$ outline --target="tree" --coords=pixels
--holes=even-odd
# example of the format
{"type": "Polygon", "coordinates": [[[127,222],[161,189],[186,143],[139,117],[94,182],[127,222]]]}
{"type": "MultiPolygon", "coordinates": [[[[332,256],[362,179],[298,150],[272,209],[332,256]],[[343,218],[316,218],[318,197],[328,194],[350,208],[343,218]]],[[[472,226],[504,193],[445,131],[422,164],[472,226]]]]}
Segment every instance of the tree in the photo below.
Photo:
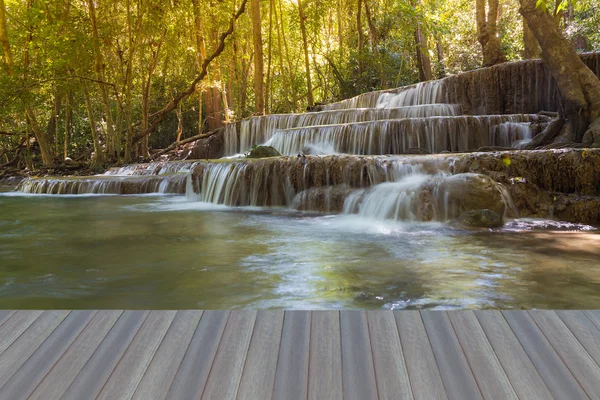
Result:
{"type": "Polygon", "coordinates": [[[476,0],[476,18],[478,39],[482,47],[483,57],[483,66],[489,66],[508,61],[501,49],[500,41],[498,37],[497,20],[498,20],[499,0],[487,0],[488,9],[486,14],[486,0],[476,0]]]}
{"type": "Polygon", "coordinates": [[[529,27],[525,18],[524,17],[522,22],[523,28],[523,36],[524,48],[523,57],[526,59],[532,59],[539,58],[541,54],[541,50],[537,41],[533,33],[529,27]]]}
{"type": "Polygon", "coordinates": [[[265,115],[265,102],[264,79],[263,53],[262,42],[260,7],[260,0],[251,0],[251,13],[254,49],[254,78],[255,100],[255,112],[261,115],[265,115]]]}
{"type": "Polygon", "coordinates": [[[303,10],[302,0],[298,0],[298,9],[300,20],[300,25],[302,37],[303,48],[305,65],[305,69],[307,85],[307,102],[309,107],[312,107],[314,103],[312,85],[310,71],[310,63],[309,58],[307,36],[306,27],[305,20],[306,22],[306,17],[303,10]]]}
{"type": "Polygon", "coordinates": [[[3,50],[6,68],[9,73],[13,64],[12,53],[10,47],[6,25],[6,10],[4,0],[0,0],[0,42],[2,46],[3,50]]]}
{"type": "Polygon", "coordinates": [[[542,50],[542,57],[556,81],[558,87],[564,100],[562,113],[567,119],[572,132],[572,141],[581,142],[584,138],[586,143],[600,148],[600,80],[582,61],[569,41],[563,36],[555,19],[548,13],[544,3],[540,7],[536,7],[536,0],[520,0],[521,7],[520,12],[526,20],[542,50]]]}

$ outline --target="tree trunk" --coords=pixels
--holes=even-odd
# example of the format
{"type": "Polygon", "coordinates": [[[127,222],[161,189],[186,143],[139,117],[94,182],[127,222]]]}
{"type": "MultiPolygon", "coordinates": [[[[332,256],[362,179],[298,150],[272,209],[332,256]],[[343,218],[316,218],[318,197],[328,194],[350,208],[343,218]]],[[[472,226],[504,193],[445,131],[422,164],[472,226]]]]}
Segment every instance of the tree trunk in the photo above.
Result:
{"type": "Polygon", "coordinates": [[[501,63],[506,62],[506,58],[501,48],[501,44],[497,34],[497,24],[499,4],[499,0],[487,0],[488,8],[487,17],[486,14],[486,0],[476,0],[476,16],[478,39],[482,47],[483,55],[483,66],[489,66],[501,63]]]}
{"type": "Polygon", "coordinates": [[[27,107],[26,110],[27,116],[30,123],[31,128],[35,136],[39,146],[43,164],[47,167],[51,167],[53,165],[54,161],[51,150],[51,147],[47,137],[40,127],[38,123],[34,113],[31,109],[27,107]]]}
{"type": "MultiPolygon", "coordinates": [[[[202,32],[201,9],[198,0],[192,0],[194,15],[194,23],[196,42],[196,59],[199,71],[206,57],[206,49],[205,42],[202,32]]],[[[201,85],[198,89],[198,134],[202,134],[203,130],[203,88],[201,85]]]]}
{"type": "Polygon", "coordinates": [[[415,41],[416,53],[417,65],[419,72],[420,77],[420,81],[427,81],[433,79],[433,76],[430,59],[428,54],[428,50],[427,41],[425,36],[418,23],[414,33],[415,41]]]}
{"type": "MultiPolygon", "coordinates": [[[[106,120],[106,130],[107,152],[110,158],[115,158],[119,150],[120,144],[119,134],[114,129],[108,89],[108,85],[100,84],[106,120]]],[[[98,31],[94,1],[87,0],[93,41],[93,45],[95,58],[95,70],[96,78],[100,81],[105,81],[104,64],[98,31]]]]}
{"type": "Polygon", "coordinates": [[[313,107],[314,103],[310,70],[309,54],[308,49],[307,36],[305,23],[306,17],[304,14],[303,9],[302,0],[298,0],[298,6],[300,21],[300,25],[302,37],[303,45],[305,68],[306,77],[307,85],[307,97],[308,107],[313,107]]]}
{"type": "Polygon", "coordinates": [[[271,102],[271,87],[272,65],[272,45],[273,23],[273,10],[274,6],[273,4],[273,0],[269,0],[269,24],[268,39],[267,72],[265,92],[266,99],[265,100],[265,112],[270,114],[271,102]]]}
{"type": "Polygon", "coordinates": [[[260,0],[251,0],[251,15],[253,36],[254,54],[254,78],[255,100],[255,113],[261,115],[265,114],[264,76],[264,68],[261,25],[260,6],[260,0]]]}
{"type": "Polygon", "coordinates": [[[70,97],[70,93],[67,93],[65,100],[65,129],[63,145],[63,159],[66,159],[68,157],[69,141],[70,132],[71,124],[71,116],[70,97]]]}
{"type": "Polygon", "coordinates": [[[525,18],[523,18],[523,32],[524,50],[523,57],[526,59],[533,59],[540,58],[541,54],[541,50],[536,38],[533,33],[529,27],[525,18]]]}
{"type": "Polygon", "coordinates": [[[357,22],[358,40],[358,59],[359,73],[362,77],[364,70],[364,66],[362,58],[364,49],[364,44],[365,40],[364,37],[364,33],[362,29],[362,0],[358,0],[357,4],[357,17],[356,24],[357,22]]]}
{"type": "Polygon", "coordinates": [[[92,135],[94,150],[94,156],[92,160],[92,166],[95,166],[103,162],[104,160],[102,148],[96,128],[96,125],[92,106],[88,89],[86,84],[84,81],[83,86],[83,91],[85,104],[88,116],[88,119],[92,135]]]}
{"type": "Polygon", "coordinates": [[[446,69],[445,67],[443,54],[441,41],[438,35],[436,35],[436,49],[437,53],[438,71],[438,79],[440,79],[446,76],[446,69]]]}
{"type": "Polygon", "coordinates": [[[562,114],[567,117],[573,136],[572,141],[581,142],[584,135],[594,138],[594,144],[600,146],[600,124],[596,123],[587,131],[593,121],[600,117],[600,80],[583,62],[579,57],[569,41],[562,35],[558,25],[550,14],[536,7],[536,0],[520,0],[520,12],[526,20],[542,50],[542,57],[555,79],[564,101],[562,105],[562,114]]]}
{"type": "Polygon", "coordinates": [[[6,67],[7,72],[10,73],[12,72],[13,60],[9,42],[7,30],[6,25],[6,14],[4,0],[0,0],[0,44],[2,45],[6,67]]]}

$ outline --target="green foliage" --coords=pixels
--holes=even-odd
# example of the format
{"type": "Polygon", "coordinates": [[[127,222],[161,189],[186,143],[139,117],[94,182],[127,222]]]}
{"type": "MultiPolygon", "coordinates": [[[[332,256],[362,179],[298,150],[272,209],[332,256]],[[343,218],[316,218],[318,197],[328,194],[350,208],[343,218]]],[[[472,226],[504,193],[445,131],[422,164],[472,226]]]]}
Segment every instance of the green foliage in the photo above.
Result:
{"type": "MultiPolygon", "coordinates": [[[[14,61],[11,76],[5,73],[4,57],[0,59],[0,130],[19,134],[0,136],[0,150],[13,147],[32,127],[27,123],[26,108],[32,109],[41,128],[48,136],[56,155],[62,157],[62,146],[65,138],[66,96],[70,98],[72,118],[68,154],[90,154],[93,144],[83,88],[86,84],[101,146],[106,150],[109,116],[119,137],[118,147],[124,148],[128,125],[144,120],[144,95],[149,92],[148,111],[152,115],[188,86],[198,74],[202,57],[198,37],[204,44],[207,56],[213,52],[239,1],[197,0],[199,15],[194,14],[194,0],[157,0],[150,2],[135,2],[131,0],[107,0],[94,3],[99,43],[95,42],[87,0],[79,2],[54,2],[46,0],[5,0],[9,41],[14,61]],[[60,107],[56,119],[53,108],[57,100],[60,107]],[[100,54],[102,62],[98,70],[96,48],[100,54]],[[109,115],[104,102],[106,93],[109,115]]],[[[391,88],[416,82],[419,78],[415,57],[415,30],[419,27],[427,39],[425,53],[430,58],[434,74],[455,73],[480,67],[482,60],[472,0],[361,0],[359,25],[358,0],[303,0],[313,94],[316,102],[328,102],[350,97],[366,91],[391,88]],[[364,46],[359,48],[359,27],[363,34],[364,46]]],[[[261,0],[263,50],[269,113],[299,112],[306,109],[308,87],[303,61],[303,46],[297,0],[261,0]]],[[[222,94],[220,101],[198,101],[202,91],[181,103],[182,138],[189,137],[208,127],[207,119],[215,110],[236,119],[253,115],[254,109],[252,27],[248,11],[238,22],[224,52],[211,65],[201,88],[218,87],[222,94]],[[228,110],[224,111],[223,96],[227,101],[228,110]]],[[[561,20],[566,35],[586,50],[600,50],[600,0],[538,1],[538,7],[564,16],[561,20]]],[[[509,60],[519,60],[523,51],[522,26],[518,0],[508,0],[501,3],[498,32],[503,50],[509,60]]],[[[173,112],[150,137],[150,147],[164,147],[176,140],[179,120],[173,112]]],[[[139,131],[139,124],[132,129],[134,134],[139,131]]]]}

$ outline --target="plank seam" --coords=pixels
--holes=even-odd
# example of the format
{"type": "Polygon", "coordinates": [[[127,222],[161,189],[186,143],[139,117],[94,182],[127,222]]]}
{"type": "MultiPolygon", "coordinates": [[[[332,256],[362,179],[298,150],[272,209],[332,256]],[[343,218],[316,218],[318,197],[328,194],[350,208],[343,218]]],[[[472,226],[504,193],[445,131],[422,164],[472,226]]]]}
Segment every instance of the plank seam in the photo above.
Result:
{"type": "Polygon", "coordinates": [[[10,315],[1,323],[0,324],[0,328],[9,320],[16,314],[17,310],[11,310],[10,315]]]}
{"type": "MultiPolygon", "coordinates": [[[[449,322],[456,339],[462,352],[462,354],[466,361],[474,381],[475,381],[477,387],[482,398],[485,398],[479,382],[473,371],[473,368],[464,350],[464,348],[456,332],[456,330],[449,315],[447,311],[442,311],[445,316],[449,322]]],[[[514,392],[514,387],[513,390],[514,392]]]]}
{"type": "Polygon", "coordinates": [[[369,347],[371,354],[371,359],[373,366],[373,371],[375,380],[375,386],[377,394],[377,397],[380,398],[380,391],[378,386],[377,375],[377,371],[374,358],[372,341],[371,340],[371,328],[368,316],[369,311],[364,311],[365,315],[365,318],[367,326],[367,332],[369,343],[369,347]]]}
{"type": "Polygon", "coordinates": [[[398,321],[396,318],[396,312],[392,311],[392,315],[393,315],[396,328],[397,331],[401,350],[402,350],[402,362],[404,365],[405,369],[407,373],[409,387],[411,391],[411,395],[414,400],[415,398],[414,390],[413,388],[410,370],[406,362],[406,358],[405,353],[402,342],[402,335],[400,330],[398,326],[398,321]]]}
{"type": "MultiPolygon", "coordinates": [[[[474,312],[473,315],[482,332],[485,339],[492,350],[494,356],[503,373],[511,388],[516,397],[519,398],[518,394],[506,371],[506,370],[502,363],[499,359],[485,331],[481,325],[474,312]]],[[[482,391],[477,377],[473,372],[473,368],[465,351],[461,340],[456,332],[453,321],[448,312],[447,311],[448,318],[454,331],[460,346],[470,368],[476,383],[483,397],[485,398],[482,391]]]]}
{"type": "Polygon", "coordinates": [[[175,319],[180,312],[180,310],[178,310],[171,321],[168,328],[166,329],[164,334],[160,340],[160,342],[157,346],[154,352],[150,358],[133,391],[131,398],[133,398],[139,387],[148,369],[152,363],[153,360],[161,346],[167,335],[171,329],[175,320],[175,319]]]}
{"type": "MultiPolygon", "coordinates": [[[[148,311],[148,313],[136,331],[135,335],[133,337],[127,345],[127,348],[124,350],[119,359],[106,379],[96,396],[97,396],[103,391],[106,384],[109,381],[117,367],[118,367],[122,360],[123,355],[125,354],[139,333],[141,328],[149,316],[150,314],[148,311]]],[[[66,393],[69,389],[73,382],[77,381],[78,374],[73,381],[69,387],[65,392],[66,393]]],[[[95,350],[94,352],[88,361],[92,359],[96,352],[95,350]]],[[[85,364],[80,371],[81,372],[85,368],[85,364]]],[[[100,344],[98,348],[101,346],[100,344]]],[[[115,324],[116,326],[116,321],[115,324]]],[[[86,364],[87,366],[87,361],[86,364]]]]}
{"type": "Polygon", "coordinates": [[[307,376],[306,387],[307,399],[310,394],[310,379],[311,373],[310,375],[311,367],[311,354],[313,346],[312,329],[312,320],[314,316],[313,312],[308,311],[310,312],[309,325],[309,345],[307,369],[307,376]]]}
{"type": "MultiPolygon", "coordinates": [[[[223,340],[224,335],[227,329],[227,325],[228,325],[231,318],[231,312],[229,312],[227,316],[227,321],[226,321],[220,336],[219,340],[219,344],[218,344],[208,372],[206,376],[206,379],[202,388],[202,392],[200,394],[199,399],[202,399],[204,393],[207,385],[206,385],[209,379],[212,372],[214,366],[214,362],[217,358],[219,354],[219,350],[221,349],[221,344],[223,340]]],[[[239,385],[238,388],[239,390],[239,385]]]]}
{"type": "Polygon", "coordinates": [[[68,391],[73,384],[77,379],[77,378],[85,368],[88,364],[91,359],[93,358],[97,351],[101,346],[104,342],[108,336],[112,331],[124,314],[123,310],[121,314],[117,319],[111,328],[107,333],[91,355],[86,361],[79,371],[75,376],[71,382],[67,387],[63,393],[63,395],[68,392],[68,391]]]}
{"type": "Polygon", "coordinates": [[[279,361],[281,353],[281,347],[283,340],[283,333],[285,324],[285,320],[287,316],[288,311],[284,311],[284,314],[282,324],[280,339],[279,344],[279,348],[277,356],[277,360],[275,364],[276,368],[274,380],[273,388],[271,392],[271,398],[275,397],[274,396],[274,393],[276,381],[275,379],[277,376],[277,366],[279,365],[279,361]]]}
{"type": "MultiPolygon", "coordinates": [[[[72,312],[74,310],[69,310],[65,316],[52,330],[48,335],[35,349],[27,358],[16,371],[15,370],[3,385],[2,384],[2,389],[12,378],[25,364],[33,355],[48,339],[72,312]]],[[[30,329],[33,324],[31,324],[23,331],[19,337],[29,329],[30,329]]],[[[67,310],[51,310],[54,311],[67,311],[67,310]]],[[[7,349],[17,340],[15,339],[7,349]]],[[[44,311],[40,316],[44,314],[44,312],[52,312],[50,311],[44,311]]]]}
{"type": "MultiPolygon", "coordinates": [[[[565,361],[551,341],[548,338],[533,316],[531,315],[529,311],[525,311],[526,313],[540,331],[546,340],[570,373],[583,391],[590,399],[591,397],[588,391],[584,387],[576,375],[565,361]]],[[[587,352],[584,347],[584,351],[587,355],[587,352]]],[[[562,319],[561,322],[562,324],[562,319]]]]}
{"type": "Polygon", "coordinates": [[[340,348],[340,362],[341,380],[342,396],[343,398],[344,390],[344,369],[343,371],[344,363],[344,355],[342,337],[342,324],[341,317],[342,313],[338,309],[338,324],[339,328],[340,348]]]}
{"type": "Polygon", "coordinates": [[[182,364],[185,359],[192,342],[197,332],[198,327],[200,326],[200,322],[202,318],[203,318],[205,314],[202,310],[202,314],[199,319],[193,334],[192,334],[189,342],[186,348],[186,350],[180,362],[176,372],[175,373],[167,391],[166,394],[165,398],[166,398],[170,397],[168,396],[172,389],[174,383],[181,369],[182,364]]]}
{"type": "Polygon", "coordinates": [[[531,364],[534,368],[539,377],[546,387],[549,393],[554,397],[553,391],[548,384],[538,369],[536,364],[531,357],[529,353],[523,344],[523,343],[507,319],[503,311],[500,311],[500,314],[505,321],[507,325],[512,332],[514,337],[516,338],[524,352],[528,358],[531,364]]]}
{"type": "MultiPolygon", "coordinates": [[[[33,311],[42,311],[39,315],[30,322],[21,332],[21,333],[12,340],[0,354],[1,355],[12,346],[12,344],[16,341],[22,336],[24,332],[28,330],[30,326],[34,324],[44,313],[46,311],[42,310],[30,310],[33,311]]],[[[13,316],[17,314],[16,312],[13,316]]],[[[8,319],[12,319],[12,317],[8,319]]]]}
{"type": "Polygon", "coordinates": [[[432,351],[432,353],[436,362],[438,374],[440,377],[440,382],[441,380],[443,386],[446,393],[447,398],[451,398],[443,378],[442,377],[440,369],[440,365],[436,353],[433,349],[427,328],[423,319],[422,311],[418,311],[420,319],[427,337],[427,340],[429,344],[432,351]]]}
{"type": "Polygon", "coordinates": [[[589,314],[589,310],[585,310],[583,311],[586,316],[596,328],[600,330],[600,326],[591,318],[589,314]]]}
{"type": "MultiPolygon", "coordinates": [[[[67,348],[62,353],[60,356],[52,365],[40,380],[29,394],[28,396],[35,392],[39,386],[45,379],[48,375],[54,368],[63,358],[66,353],[70,350],[73,345],[82,334],[89,325],[98,314],[99,310],[96,310],[92,317],[85,325],[77,335],[71,342],[67,348]]],[[[30,359],[35,352],[29,357],[30,359]]],[[[65,321],[63,320],[61,324],[65,321]]]]}
{"type": "Polygon", "coordinates": [[[244,366],[243,364],[242,370],[240,374],[240,382],[236,391],[236,396],[234,397],[238,398],[239,396],[240,389],[241,385],[241,382],[244,376],[244,372],[245,372],[248,361],[248,357],[247,356],[256,332],[257,321],[258,317],[258,312],[255,317],[255,319],[252,330],[252,333],[248,343],[248,347],[244,361],[244,366]]]}
{"type": "MultiPolygon", "coordinates": [[[[555,314],[562,322],[567,328],[582,347],[585,351],[596,364],[600,367],[600,365],[589,353],[583,344],[575,334],[575,332],[569,326],[565,320],[559,314],[555,312],[555,314]]],[[[585,313],[583,314],[589,319],[585,313]]]]}
{"type": "MultiPolygon", "coordinates": [[[[539,377],[540,381],[544,386],[549,394],[554,397],[550,389],[538,370],[535,364],[532,360],[529,354],[525,349],[509,323],[504,316],[501,311],[499,311],[502,318],[506,323],[512,334],[515,338],[529,361],[534,368],[534,372],[539,377]]],[[[478,322],[483,329],[485,335],[488,336],[486,331],[481,323],[480,317],[478,317],[477,311],[474,314],[478,322]]],[[[498,359],[504,371],[506,371],[504,364],[500,359],[498,359]]],[[[488,340],[494,351],[496,353],[497,351],[492,342],[488,340]]],[[[514,388],[513,382],[509,379],[509,381],[514,388]]],[[[517,397],[521,398],[516,390],[517,397]]]]}

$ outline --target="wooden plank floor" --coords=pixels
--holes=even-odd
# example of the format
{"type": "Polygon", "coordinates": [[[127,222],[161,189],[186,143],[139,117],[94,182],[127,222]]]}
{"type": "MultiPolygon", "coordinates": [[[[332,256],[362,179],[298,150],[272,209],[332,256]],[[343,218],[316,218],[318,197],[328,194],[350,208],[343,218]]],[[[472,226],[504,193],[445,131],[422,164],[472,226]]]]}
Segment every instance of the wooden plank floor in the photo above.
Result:
{"type": "Polygon", "coordinates": [[[0,400],[33,399],[401,399],[600,399],[600,312],[596,311],[312,311],[120,311],[116,310],[40,311],[0,311],[0,400]]]}

